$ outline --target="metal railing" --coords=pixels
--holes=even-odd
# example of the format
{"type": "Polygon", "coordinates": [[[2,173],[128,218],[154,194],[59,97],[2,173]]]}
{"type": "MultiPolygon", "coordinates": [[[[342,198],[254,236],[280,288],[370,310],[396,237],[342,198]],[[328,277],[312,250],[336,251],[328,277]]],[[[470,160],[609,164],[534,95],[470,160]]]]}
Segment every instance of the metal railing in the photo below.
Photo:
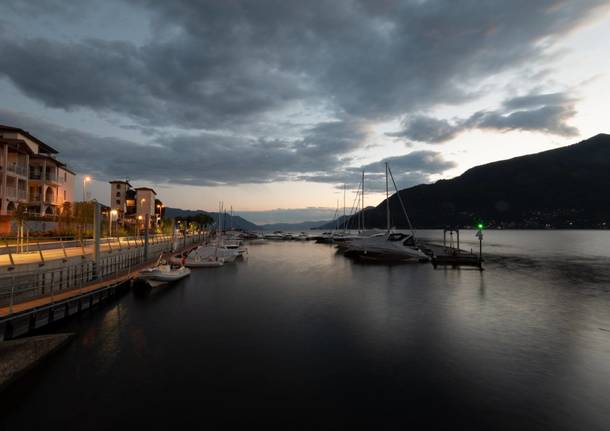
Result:
{"type": "Polygon", "coordinates": [[[7,167],[7,171],[15,173],[22,176],[28,176],[28,168],[27,166],[15,165],[10,165],[8,166],[7,167]]]}
{"type": "MultiPolygon", "coordinates": [[[[56,250],[66,248],[82,246],[86,248],[94,244],[94,240],[90,238],[79,239],[73,236],[37,236],[31,235],[31,236],[20,238],[16,236],[8,236],[0,237],[0,255],[11,253],[18,254],[20,251],[18,246],[30,244],[36,247],[40,246],[41,250],[45,251],[50,250],[56,250]]],[[[143,240],[143,233],[142,235],[122,236],[106,236],[101,239],[102,247],[109,241],[114,244],[120,241],[123,245],[131,243],[140,242],[143,240]]],[[[171,239],[171,235],[163,234],[149,234],[150,242],[157,242],[171,239]]]]}
{"type": "MultiPolygon", "coordinates": [[[[13,306],[25,302],[43,298],[50,298],[51,303],[62,299],[57,296],[68,291],[74,291],[76,295],[93,284],[107,280],[118,279],[122,276],[127,275],[139,266],[155,260],[161,252],[169,251],[172,246],[172,237],[166,238],[162,240],[151,237],[148,246],[148,260],[144,257],[145,248],[143,239],[123,242],[123,248],[107,250],[99,257],[97,266],[94,260],[84,258],[79,263],[67,262],[62,266],[51,268],[42,267],[33,271],[22,271],[0,275],[0,307],[9,307],[9,312],[1,317],[13,314],[13,306]]],[[[196,235],[183,238],[176,238],[181,246],[189,246],[199,241],[202,237],[196,235]]]]}

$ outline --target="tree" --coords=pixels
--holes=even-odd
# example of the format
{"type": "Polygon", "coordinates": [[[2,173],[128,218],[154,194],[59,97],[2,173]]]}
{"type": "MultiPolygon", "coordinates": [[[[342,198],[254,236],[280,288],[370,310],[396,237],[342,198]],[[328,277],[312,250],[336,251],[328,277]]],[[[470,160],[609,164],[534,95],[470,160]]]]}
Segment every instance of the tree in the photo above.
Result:
{"type": "Polygon", "coordinates": [[[22,203],[19,203],[16,209],[14,214],[14,218],[17,223],[17,228],[18,248],[19,252],[24,252],[24,244],[23,246],[24,238],[25,222],[30,219],[26,205],[22,203]]]}
{"type": "Polygon", "coordinates": [[[58,218],[58,227],[60,235],[70,231],[71,234],[72,216],[73,216],[72,211],[72,206],[71,202],[64,202],[60,211],[58,218]]]}

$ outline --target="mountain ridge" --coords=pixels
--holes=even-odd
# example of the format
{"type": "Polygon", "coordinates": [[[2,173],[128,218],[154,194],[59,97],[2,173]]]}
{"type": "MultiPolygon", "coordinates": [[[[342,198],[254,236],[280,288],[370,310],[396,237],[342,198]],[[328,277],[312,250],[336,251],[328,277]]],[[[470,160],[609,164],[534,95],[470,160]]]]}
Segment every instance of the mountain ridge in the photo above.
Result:
{"type": "MultiPolygon", "coordinates": [[[[536,153],[493,162],[471,168],[455,178],[440,180],[432,184],[422,184],[400,190],[400,195],[405,203],[412,222],[416,228],[440,228],[448,226],[470,227],[480,222],[490,227],[505,228],[607,228],[610,223],[610,200],[607,196],[610,188],[610,134],[600,133],[588,139],[566,146],[536,153]]],[[[386,199],[374,208],[364,210],[365,226],[383,228],[386,224],[386,199]]],[[[407,226],[396,192],[390,198],[391,219],[393,227],[404,228],[407,226]]],[[[349,227],[355,228],[358,216],[353,216],[349,227]]],[[[320,228],[327,229],[334,227],[334,221],[320,228]]]]}

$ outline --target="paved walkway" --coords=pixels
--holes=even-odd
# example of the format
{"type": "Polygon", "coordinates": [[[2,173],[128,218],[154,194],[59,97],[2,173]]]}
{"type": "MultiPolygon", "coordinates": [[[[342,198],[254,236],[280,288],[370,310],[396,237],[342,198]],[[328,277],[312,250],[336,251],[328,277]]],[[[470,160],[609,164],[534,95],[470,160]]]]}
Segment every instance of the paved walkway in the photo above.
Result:
{"type": "MultiPolygon", "coordinates": [[[[12,263],[8,254],[0,255],[0,267],[13,265],[34,264],[40,263],[49,261],[82,256],[92,255],[94,250],[93,245],[62,248],[59,242],[57,248],[38,251],[31,251],[27,253],[16,253],[12,254],[13,261],[12,263]]],[[[136,240],[114,239],[111,240],[105,239],[101,241],[100,250],[103,252],[114,251],[131,247],[143,245],[143,239],[136,240]]],[[[151,238],[150,243],[153,244],[165,240],[170,240],[171,236],[151,238]]],[[[35,249],[36,245],[30,245],[30,250],[35,249]]]]}

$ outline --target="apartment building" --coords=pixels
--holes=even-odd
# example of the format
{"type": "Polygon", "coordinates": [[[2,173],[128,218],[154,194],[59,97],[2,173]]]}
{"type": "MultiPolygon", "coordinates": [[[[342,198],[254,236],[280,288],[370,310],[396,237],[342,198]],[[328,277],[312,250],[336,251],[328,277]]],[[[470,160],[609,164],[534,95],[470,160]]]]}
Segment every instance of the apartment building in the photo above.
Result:
{"type": "Polygon", "coordinates": [[[129,181],[125,180],[114,180],[110,182],[110,205],[111,209],[116,211],[117,215],[117,220],[119,224],[138,224],[140,227],[144,227],[144,220],[149,216],[150,225],[150,229],[160,225],[163,215],[163,204],[158,198],[154,189],[147,187],[141,187],[133,188],[129,181]]]}
{"type": "Polygon", "coordinates": [[[42,216],[54,216],[59,214],[64,202],[72,202],[74,198],[74,180],[75,174],[67,165],[56,158],[57,151],[25,130],[15,127],[0,125],[0,220],[4,226],[20,205],[26,206],[29,215],[42,216]]]}

